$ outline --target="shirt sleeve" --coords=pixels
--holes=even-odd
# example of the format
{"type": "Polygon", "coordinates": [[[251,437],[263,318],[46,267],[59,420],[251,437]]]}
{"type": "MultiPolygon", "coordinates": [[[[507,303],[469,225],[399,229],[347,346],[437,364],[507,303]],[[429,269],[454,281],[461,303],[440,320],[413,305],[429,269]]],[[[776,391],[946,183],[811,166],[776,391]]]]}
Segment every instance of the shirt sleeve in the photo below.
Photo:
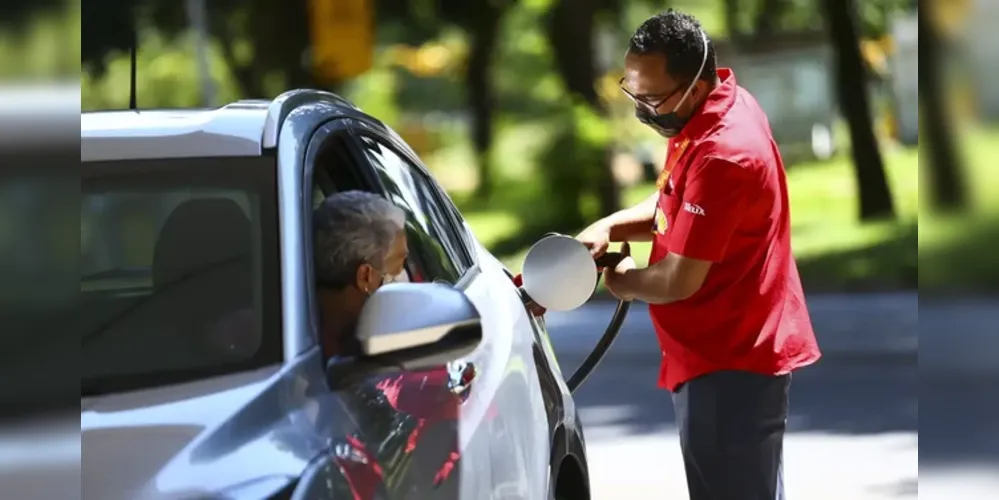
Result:
{"type": "Polygon", "coordinates": [[[688,173],[680,206],[672,226],[668,247],[669,252],[695,259],[719,263],[725,255],[729,243],[749,207],[750,193],[754,192],[756,184],[751,171],[731,161],[712,157],[708,157],[694,165],[688,173]]]}

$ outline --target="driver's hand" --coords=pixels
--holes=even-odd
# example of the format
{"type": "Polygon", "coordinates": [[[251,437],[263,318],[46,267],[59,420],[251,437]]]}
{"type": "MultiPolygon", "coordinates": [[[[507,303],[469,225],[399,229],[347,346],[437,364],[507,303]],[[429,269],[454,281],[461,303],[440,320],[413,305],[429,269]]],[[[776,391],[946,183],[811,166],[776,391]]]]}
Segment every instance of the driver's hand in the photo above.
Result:
{"type": "Polygon", "coordinates": [[[597,222],[587,228],[574,238],[581,242],[590,252],[594,259],[599,258],[607,252],[610,242],[610,228],[599,222],[597,222]]]}

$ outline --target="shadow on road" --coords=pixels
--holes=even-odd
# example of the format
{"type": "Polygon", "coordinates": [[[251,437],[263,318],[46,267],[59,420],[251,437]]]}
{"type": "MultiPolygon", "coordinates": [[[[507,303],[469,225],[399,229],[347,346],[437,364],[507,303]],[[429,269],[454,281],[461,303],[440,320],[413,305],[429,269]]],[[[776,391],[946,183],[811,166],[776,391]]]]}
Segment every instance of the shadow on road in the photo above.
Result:
{"type": "Polygon", "coordinates": [[[985,462],[999,464],[999,376],[967,376],[963,377],[921,376],[919,386],[919,398],[922,408],[920,414],[920,466],[956,465],[962,462],[985,462]]]}
{"type": "MultiPolygon", "coordinates": [[[[880,358],[850,359],[840,356],[828,356],[815,365],[795,372],[792,385],[789,433],[812,432],[837,434],[864,435],[904,432],[922,434],[919,455],[921,465],[958,461],[999,462],[999,378],[977,377],[937,378],[919,377],[917,360],[913,356],[887,355],[880,358]],[[920,401],[923,407],[920,420],[920,401]]],[[[616,353],[613,346],[608,356],[574,396],[582,413],[588,439],[598,440],[674,431],[675,420],[668,392],[657,388],[659,355],[653,340],[648,354],[641,354],[632,349],[616,353]]],[[[556,332],[555,346],[564,375],[568,376],[578,367],[585,354],[578,346],[560,348],[556,332]]],[[[909,489],[907,485],[900,485],[900,495],[909,489]]]]}
{"type": "MultiPolygon", "coordinates": [[[[832,358],[796,372],[793,377],[788,433],[809,432],[857,435],[906,432],[920,434],[919,455],[921,465],[961,461],[999,463],[999,378],[920,379],[916,359],[888,356],[881,359],[850,360],[832,358]]],[[[582,413],[588,439],[600,439],[674,431],[675,420],[668,392],[657,388],[658,360],[654,354],[643,359],[633,355],[615,359],[613,347],[608,357],[575,395],[582,413]]],[[[570,353],[559,358],[562,368],[568,376],[577,366],[583,357],[570,353]]],[[[909,485],[899,485],[900,495],[908,494],[909,485]]]]}
{"type": "MultiPolygon", "coordinates": [[[[898,432],[917,432],[919,427],[918,410],[917,368],[914,360],[888,358],[876,366],[868,361],[847,361],[825,360],[816,365],[797,372],[793,375],[789,431],[815,431],[852,434],[898,432]]],[[[614,359],[612,351],[607,359],[576,394],[576,400],[586,417],[598,425],[622,426],[632,434],[654,432],[674,425],[674,417],[668,392],[657,388],[658,360],[614,359]]],[[[580,361],[567,356],[559,361],[565,371],[573,371],[580,361]]]]}
{"type": "MultiPolygon", "coordinates": [[[[949,462],[999,463],[999,370],[994,369],[998,345],[991,327],[999,318],[992,302],[962,302],[962,307],[921,304],[915,295],[899,297],[861,296],[821,297],[810,300],[813,321],[825,354],[821,362],[794,373],[788,429],[790,433],[819,433],[861,437],[892,433],[921,434],[922,441],[918,448],[920,464],[927,465],[949,462]]],[[[633,311],[607,357],[575,395],[590,440],[674,431],[674,417],[668,392],[656,388],[660,358],[659,346],[646,313],[633,311]]],[[[548,328],[566,378],[575,371],[610,319],[611,307],[595,305],[551,318],[548,328]]]]}

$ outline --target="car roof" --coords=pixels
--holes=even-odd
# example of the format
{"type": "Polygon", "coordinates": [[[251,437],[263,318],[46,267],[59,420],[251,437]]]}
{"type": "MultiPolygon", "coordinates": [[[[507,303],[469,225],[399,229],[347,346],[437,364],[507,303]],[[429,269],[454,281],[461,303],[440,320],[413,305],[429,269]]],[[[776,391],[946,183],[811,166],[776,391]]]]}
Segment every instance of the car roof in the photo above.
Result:
{"type": "Polygon", "coordinates": [[[257,156],[277,147],[279,136],[286,120],[293,111],[304,109],[303,116],[311,116],[311,120],[337,116],[357,119],[367,127],[379,130],[386,129],[382,123],[366,114],[351,102],[331,92],[312,89],[289,90],[271,100],[243,100],[214,109],[133,110],[81,112],[81,162],[114,160],[238,156],[257,156]]]}
{"type": "Polygon", "coordinates": [[[255,100],[238,102],[214,109],[136,110],[81,112],[81,161],[230,156],[256,156],[261,154],[265,125],[271,100],[255,100]]]}

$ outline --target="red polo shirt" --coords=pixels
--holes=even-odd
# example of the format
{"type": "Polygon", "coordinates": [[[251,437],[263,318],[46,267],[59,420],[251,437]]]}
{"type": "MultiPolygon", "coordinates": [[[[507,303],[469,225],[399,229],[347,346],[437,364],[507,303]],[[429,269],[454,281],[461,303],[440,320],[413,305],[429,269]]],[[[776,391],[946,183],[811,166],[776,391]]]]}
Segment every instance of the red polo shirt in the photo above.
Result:
{"type": "Polygon", "coordinates": [[[674,392],[682,383],[701,375],[720,370],[738,370],[777,375],[814,363],[820,357],[790,244],[791,230],[786,174],[766,116],[753,97],[737,84],[732,70],[719,69],[720,83],[678,136],[670,140],[666,167],[659,183],[660,190],[650,265],[671,253],[714,262],[702,287],[690,299],[649,307],[663,353],[659,385],[674,392]]]}

